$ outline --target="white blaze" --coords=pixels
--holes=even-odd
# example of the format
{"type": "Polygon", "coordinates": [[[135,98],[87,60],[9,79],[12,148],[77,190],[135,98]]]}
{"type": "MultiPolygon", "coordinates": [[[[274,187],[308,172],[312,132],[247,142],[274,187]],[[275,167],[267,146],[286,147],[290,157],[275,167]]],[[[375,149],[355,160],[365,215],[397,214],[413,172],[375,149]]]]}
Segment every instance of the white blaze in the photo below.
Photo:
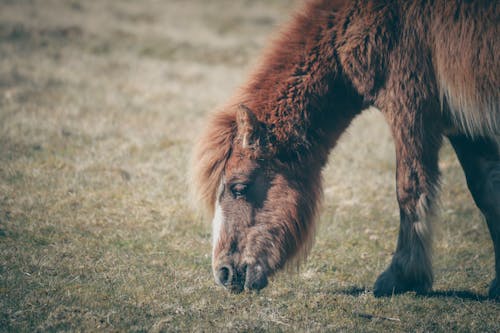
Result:
{"type": "Polygon", "coordinates": [[[215,212],[212,224],[212,244],[213,248],[212,253],[212,262],[214,261],[215,251],[216,246],[219,240],[222,227],[222,226],[224,222],[224,217],[222,209],[218,200],[217,199],[215,210],[215,212]]]}

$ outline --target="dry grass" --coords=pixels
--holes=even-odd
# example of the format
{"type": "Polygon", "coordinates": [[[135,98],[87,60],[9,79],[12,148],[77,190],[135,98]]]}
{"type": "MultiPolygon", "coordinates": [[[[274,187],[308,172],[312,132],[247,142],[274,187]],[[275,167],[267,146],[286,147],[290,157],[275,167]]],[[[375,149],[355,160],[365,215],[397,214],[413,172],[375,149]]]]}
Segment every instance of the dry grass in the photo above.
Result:
{"type": "Polygon", "coordinates": [[[317,242],[308,261],[296,275],[279,274],[262,293],[231,295],[213,285],[210,269],[210,228],[191,208],[186,196],[186,169],[193,138],[202,126],[203,116],[214,106],[223,102],[243,79],[274,27],[285,19],[292,6],[285,0],[234,1],[170,0],[124,1],[0,0],[0,331],[178,331],[499,331],[500,304],[485,300],[488,282],[493,278],[493,251],[487,230],[465,187],[463,175],[448,145],[442,150],[443,194],[435,248],[436,293],[424,298],[409,294],[376,300],[370,291],[377,274],[385,267],[394,248],[398,225],[394,186],[394,158],[391,140],[383,119],[374,111],[359,118],[336,150],[325,173],[325,200],[317,242]]]}

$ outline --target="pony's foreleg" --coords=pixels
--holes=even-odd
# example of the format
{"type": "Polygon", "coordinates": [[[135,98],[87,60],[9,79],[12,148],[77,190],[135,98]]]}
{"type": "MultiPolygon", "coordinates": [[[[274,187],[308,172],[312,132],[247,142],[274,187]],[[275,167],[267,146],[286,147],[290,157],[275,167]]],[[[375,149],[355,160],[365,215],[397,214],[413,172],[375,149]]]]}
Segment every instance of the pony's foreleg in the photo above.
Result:
{"type": "Polygon", "coordinates": [[[480,209],[485,217],[494,244],[496,276],[491,285],[489,292],[489,296],[500,301],[500,151],[498,146],[493,140],[485,139],[479,139],[473,140],[465,136],[450,136],[449,138],[456,152],[464,171],[467,181],[468,186],[476,204],[480,209]]]}
{"type": "Polygon", "coordinates": [[[386,114],[393,133],[396,148],[397,168],[396,172],[397,188],[397,195],[400,211],[400,228],[396,251],[389,267],[377,279],[374,289],[374,295],[378,297],[409,291],[415,291],[419,293],[425,293],[432,287],[433,277],[431,262],[431,228],[432,210],[437,193],[439,173],[438,166],[438,153],[441,142],[441,135],[439,129],[434,127],[435,122],[425,120],[423,112],[413,112],[401,107],[399,111],[386,114]]]}

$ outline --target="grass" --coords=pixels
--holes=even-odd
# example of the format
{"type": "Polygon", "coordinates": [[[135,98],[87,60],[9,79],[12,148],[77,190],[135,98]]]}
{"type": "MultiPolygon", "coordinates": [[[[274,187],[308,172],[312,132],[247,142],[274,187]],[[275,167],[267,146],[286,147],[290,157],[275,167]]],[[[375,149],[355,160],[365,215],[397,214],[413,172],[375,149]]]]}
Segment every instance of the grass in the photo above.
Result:
{"type": "Polygon", "coordinates": [[[213,284],[210,268],[210,226],[191,207],[186,195],[186,171],[191,147],[208,111],[226,100],[252,66],[274,28],[286,19],[293,5],[286,1],[141,1],[4,1],[0,1],[0,331],[329,331],[499,331],[500,304],[485,299],[488,284],[493,277],[493,249],[485,224],[466,189],[463,174],[448,144],[443,148],[440,166],[443,172],[442,212],[436,224],[434,293],[423,298],[410,294],[375,300],[370,290],[377,275],[387,266],[396,241],[398,221],[394,187],[394,155],[390,134],[381,116],[372,110],[358,119],[341,141],[325,171],[325,196],[316,243],[307,263],[296,273],[282,272],[273,278],[269,287],[259,293],[229,294],[213,284]]]}

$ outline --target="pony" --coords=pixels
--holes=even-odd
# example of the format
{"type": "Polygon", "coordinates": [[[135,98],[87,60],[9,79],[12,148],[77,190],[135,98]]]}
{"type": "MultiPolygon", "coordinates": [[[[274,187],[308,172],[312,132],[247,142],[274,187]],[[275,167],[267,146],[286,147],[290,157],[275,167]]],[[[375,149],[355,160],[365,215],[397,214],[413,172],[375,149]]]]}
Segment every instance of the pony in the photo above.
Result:
{"type": "Polygon", "coordinates": [[[216,282],[233,292],[262,289],[267,286],[269,277],[290,262],[305,259],[313,241],[317,213],[322,194],[321,173],[329,154],[354,117],[372,105],[381,111],[390,127],[396,151],[396,194],[400,212],[400,228],[395,252],[388,267],[376,280],[372,293],[377,297],[413,291],[420,295],[431,291],[433,280],[431,253],[433,209],[436,205],[439,183],[438,153],[444,136],[449,139],[463,168],[470,192],[486,220],[494,244],[496,277],[491,284],[488,296],[498,300],[500,296],[500,126],[499,122],[500,80],[500,8],[495,1],[450,1],[312,0],[306,2],[270,45],[246,82],[223,107],[210,114],[204,130],[195,145],[192,163],[192,185],[198,201],[212,219],[212,270],[216,282]]]}

